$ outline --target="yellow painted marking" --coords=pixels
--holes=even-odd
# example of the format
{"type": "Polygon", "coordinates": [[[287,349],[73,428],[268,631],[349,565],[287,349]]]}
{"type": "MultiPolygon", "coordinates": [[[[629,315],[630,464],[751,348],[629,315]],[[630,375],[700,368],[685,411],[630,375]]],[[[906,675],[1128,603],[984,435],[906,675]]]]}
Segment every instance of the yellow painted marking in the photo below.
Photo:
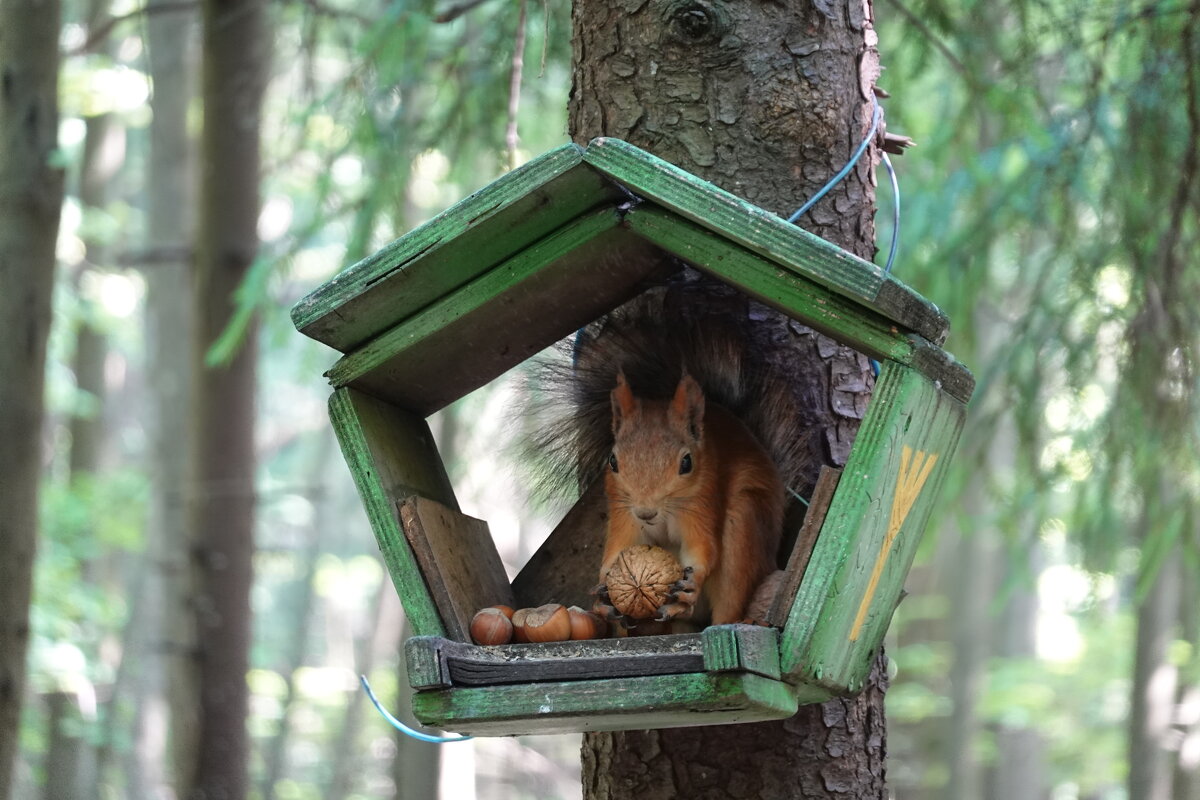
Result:
{"type": "Polygon", "coordinates": [[[901,463],[886,536],[878,556],[864,596],[859,608],[849,637],[850,641],[857,641],[863,624],[893,542],[938,458],[938,454],[927,454],[923,451],[917,451],[914,460],[912,447],[904,444],[901,454],[901,463]]]}

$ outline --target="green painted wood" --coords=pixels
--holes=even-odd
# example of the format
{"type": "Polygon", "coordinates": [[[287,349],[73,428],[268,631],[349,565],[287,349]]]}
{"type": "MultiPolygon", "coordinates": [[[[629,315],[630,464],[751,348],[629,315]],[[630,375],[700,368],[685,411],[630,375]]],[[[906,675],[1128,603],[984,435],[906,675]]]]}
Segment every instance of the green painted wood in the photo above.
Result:
{"type": "Polygon", "coordinates": [[[784,674],[798,683],[822,687],[834,692],[860,689],[898,601],[912,559],[958,442],[965,416],[965,406],[915,370],[893,362],[884,362],[872,400],[856,439],[799,590],[790,610],[781,646],[784,674]]]}
{"type": "Polygon", "coordinates": [[[335,386],[352,385],[426,416],[461,397],[635,295],[644,279],[665,267],[657,247],[620,229],[621,217],[615,209],[605,208],[581,217],[534,244],[338,361],[327,375],[335,386]]]}
{"type": "Polygon", "coordinates": [[[735,624],[731,625],[710,626],[701,631],[705,669],[711,672],[731,671],[750,672],[774,679],[781,678],[779,659],[779,632],[773,628],[754,625],[735,624]]]}
{"type": "Polygon", "coordinates": [[[754,252],[836,292],[871,307],[889,319],[939,345],[948,331],[948,319],[938,308],[870,262],[860,259],[784,220],[621,140],[600,138],[590,142],[584,154],[585,162],[627,186],[630,190],[744,246],[754,252]]]}
{"type": "Polygon", "coordinates": [[[626,220],[633,231],[711,275],[791,317],[876,358],[910,362],[914,348],[908,337],[899,333],[893,323],[872,310],[836,294],[820,285],[781,268],[776,264],[725,238],[662,208],[639,206],[626,213],[626,220]]]}
{"type": "MultiPolygon", "coordinates": [[[[788,684],[753,674],[724,673],[697,673],[691,674],[533,684],[466,689],[460,688],[417,692],[413,698],[413,714],[425,725],[478,736],[562,733],[593,730],[639,729],[758,721],[785,718],[796,713],[798,696],[788,684]]],[[[814,702],[829,698],[827,694],[805,689],[803,702],[814,702]]]]}
{"type": "Polygon", "coordinates": [[[580,166],[581,149],[570,143],[549,152],[508,173],[362,261],[350,267],[301,300],[291,311],[295,326],[307,335],[344,352],[354,349],[557,228],[597,205],[619,203],[624,192],[591,169],[580,166]]]}
{"type": "Polygon", "coordinates": [[[452,685],[444,659],[440,657],[441,648],[448,640],[439,636],[412,636],[404,642],[405,661],[409,683],[414,689],[447,688],[452,685]]]}
{"type": "Polygon", "coordinates": [[[398,520],[395,507],[398,500],[415,495],[430,498],[457,511],[458,505],[429,428],[423,419],[353,389],[338,389],[329,400],[329,414],[343,453],[357,487],[386,566],[416,634],[444,636],[446,631],[398,520]]]}

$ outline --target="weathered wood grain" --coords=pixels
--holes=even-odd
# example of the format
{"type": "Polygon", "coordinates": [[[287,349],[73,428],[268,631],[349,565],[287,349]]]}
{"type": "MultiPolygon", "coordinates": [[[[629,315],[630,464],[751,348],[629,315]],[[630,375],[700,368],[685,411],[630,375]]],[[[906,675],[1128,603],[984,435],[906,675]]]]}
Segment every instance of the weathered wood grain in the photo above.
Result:
{"type": "Polygon", "coordinates": [[[664,267],[659,250],[640,238],[632,237],[620,229],[621,218],[615,209],[605,209],[583,216],[521,252],[341,359],[328,373],[333,386],[354,385],[425,416],[444,407],[633,296],[647,276],[664,267]]]}
{"type": "Polygon", "coordinates": [[[822,466],[809,503],[809,507],[785,569],[785,574],[767,615],[766,622],[772,626],[783,627],[786,621],[796,594],[802,581],[842,473],[840,469],[822,466]]]}
{"type": "Polygon", "coordinates": [[[467,516],[427,498],[412,497],[399,502],[397,509],[403,530],[445,627],[449,638],[462,642],[470,642],[470,623],[475,613],[482,608],[500,604],[513,607],[513,593],[486,522],[467,516]]]}
{"type": "Polygon", "coordinates": [[[395,514],[395,503],[402,498],[416,495],[432,499],[452,509],[457,509],[457,501],[428,427],[423,419],[353,389],[340,389],[331,396],[329,403],[330,418],[369,519],[386,566],[415,632],[424,635],[445,635],[445,629],[395,514]]]}
{"type": "Polygon", "coordinates": [[[301,332],[346,353],[380,333],[596,205],[618,203],[622,190],[592,170],[581,166],[581,148],[568,144],[542,155],[494,181],[357,264],[351,266],[298,302],[291,312],[294,323],[301,332]]]}
{"type": "Polygon", "coordinates": [[[584,161],[626,185],[634,192],[775,262],[842,295],[863,303],[904,327],[934,342],[943,342],[949,325],[946,316],[935,306],[877,267],[798,227],[628,143],[615,139],[599,138],[590,142],[584,154],[584,161]]]}
{"type": "Polygon", "coordinates": [[[630,209],[625,217],[633,231],[705,272],[795,319],[875,358],[888,358],[906,363],[911,362],[913,346],[905,335],[900,334],[894,323],[868,307],[839,295],[819,284],[798,275],[728,239],[661,208],[644,205],[630,209]]]}
{"type": "Polygon", "coordinates": [[[902,591],[904,580],[959,438],[966,408],[917,371],[892,362],[884,362],[872,401],[857,437],[786,624],[782,649],[784,672],[796,681],[840,691],[860,688],[902,591]]]}
{"type": "MultiPolygon", "coordinates": [[[[753,674],[721,673],[692,673],[688,674],[600,680],[571,681],[476,688],[458,688],[416,692],[413,699],[413,714],[425,725],[475,735],[515,735],[734,723],[784,718],[796,713],[797,696],[788,684],[753,674]]],[[[803,696],[808,703],[828,698],[816,691],[803,696]]]]}

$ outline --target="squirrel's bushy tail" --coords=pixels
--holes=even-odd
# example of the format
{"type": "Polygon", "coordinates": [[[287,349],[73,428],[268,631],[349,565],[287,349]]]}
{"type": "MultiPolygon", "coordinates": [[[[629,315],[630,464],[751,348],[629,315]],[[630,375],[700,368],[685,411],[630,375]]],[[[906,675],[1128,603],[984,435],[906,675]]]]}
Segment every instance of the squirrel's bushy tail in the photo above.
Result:
{"type": "Polygon", "coordinates": [[[531,429],[523,461],[534,467],[534,493],[544,496],[574,494],[601,476],[613,444],[610,393],[621,370],[637,397],[670,399],[684,371],[692,375],[704,390],[707,401],[718,403],[735,413],[770,453],[787,488],[807,496],[818,468],[813,441],[815,427],[807,419],[788,378],[751,348],[735,317],[717,312],[690,312],[685,305],[669,311],[652,295],[615,311],[607,318],[559,344],[553,355],[538,360],[526,389],[527,403],[525,418],[531,429]]]}

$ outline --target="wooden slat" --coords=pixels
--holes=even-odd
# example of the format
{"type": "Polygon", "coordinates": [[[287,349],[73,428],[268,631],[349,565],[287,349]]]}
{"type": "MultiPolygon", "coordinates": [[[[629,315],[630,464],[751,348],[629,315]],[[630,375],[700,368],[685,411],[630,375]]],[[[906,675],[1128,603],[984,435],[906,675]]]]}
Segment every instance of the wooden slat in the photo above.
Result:
{"type": "Polygon", "coordinates": [[[856,257],[782,219],[625,142],[601,137],[590,142],[584,154],[584,161],[627,186],[631,191],[737,242],[755,252],[837,292],[865,304],[902,326],[938,344],[944,341],[949,321],[939,309],[873,264],[856,257]]]}
{"type": "MultiPolygon", "coordinates": [[[[723,673],[692,673],[688,674],[602,680],[571,681],[476,688],[460,688],[417,692],[413,699],[414,714],[424,725],[481,736],[561,733],[594,730],[637,729],[759,721],[784,718],[795,714],[798,696],[788,684],[753,674],[723,673]]],[[[800,697],[805,703],[828,699],[828,694],[807,690],[800,697]]]]}
{"type": "Polygon", "coordinates": [[[736,624],[711,626],[701,631],[704,654],[704,669],[714,672],[729,671],[750,672],[774,679],[780,678],[779,649],[779,638],[777,629],[753,625],[736,624]]]}
{"type": "Polygon", "coordinates": [[[478,647],[457,647],[449,642],[440,653],[454,686],[490,686],[511,684],[688,673],[704,670],[704,658],[698,634],[687,637],[652,637],[560,642],[538,645],[522,644],[488,648],[478,647]]]}
{"type": "Polygon", "coordinates": [[[729,240],[673,213],[651,206],[640,206],[627,211],[626,218],[633,231],[713,276],[789,316],[869,355],[908,363],[912,360],[913,345],[907,336],[901,334],[892,322],[871,309],[835,293],[812,281],[797,275],[729,240]]]}
{"type": "Polygon", "coordinates": [[[620,215],[612,208],[586,215],[535,244],[337,362],[328,374],[334,386],[354,385],[425,416],[444,407],[633,296],[647,277],[665,266],[659,251],[648,243],[619,229],[620,215]]]}
{"type": "Polygon", "coordinates": [[[959,439],[966,407],[916,371],[892,362],[886,362],[787,621],[782,648],[784,672],[798,682],[840,690],[859,690],[901,594],[904,580],[959,439]]]}
{"type": "Polygon", "coordinates": [[[599,573],[607,527],[607,504],[603,480],[597,480],[572,508],[521,570],[514,580],[512,585],[518,607],[534,607],[553,602],[590,609],[593,601],[590,592],[599,582],[599,573]]]}
{"type": "Polygon", "coordinates": [[[822,466],[810,500],[808,510],[788,560],[783,579],[767,614],[766,623],[778,627],[783,627],[806,570],[843,470],[827,466],[822,466]]]}
{"type": "Polygon", "coordinates": [[[411,497],[398,504],[398,514],[407,540],[412,548],[428,589],[438,609],[449,638],[462,642],[470,642],[470,621],[479,609],[500,604],[513,607],[513,595],[504,567],[485,522],[462,514],[434,501],[419,497],[411,497]]]}
{"type": "Polygon", "coordinates": [[[362,261],[350,267],[301,300],[292,311],[293,324],[304,333],[343,352],[350,351],[537,240],[596,205],[619,203],[622,191],[593,170],[580,166],[581,149],[570,143],[549,152],[508,173],[362,261]]]}
{"type": "Polygon", "coordinates": [[[457,502],[425,420],[352,389],[339,389],[329,400],[330,418],[376,537],[386,567],[404,606],[408,618],[417,634],[443,636],[445,628],[396,517],[393,505],[401,498],[417,495],[435,500],[450,508],[457,508],[457,502]]]}

